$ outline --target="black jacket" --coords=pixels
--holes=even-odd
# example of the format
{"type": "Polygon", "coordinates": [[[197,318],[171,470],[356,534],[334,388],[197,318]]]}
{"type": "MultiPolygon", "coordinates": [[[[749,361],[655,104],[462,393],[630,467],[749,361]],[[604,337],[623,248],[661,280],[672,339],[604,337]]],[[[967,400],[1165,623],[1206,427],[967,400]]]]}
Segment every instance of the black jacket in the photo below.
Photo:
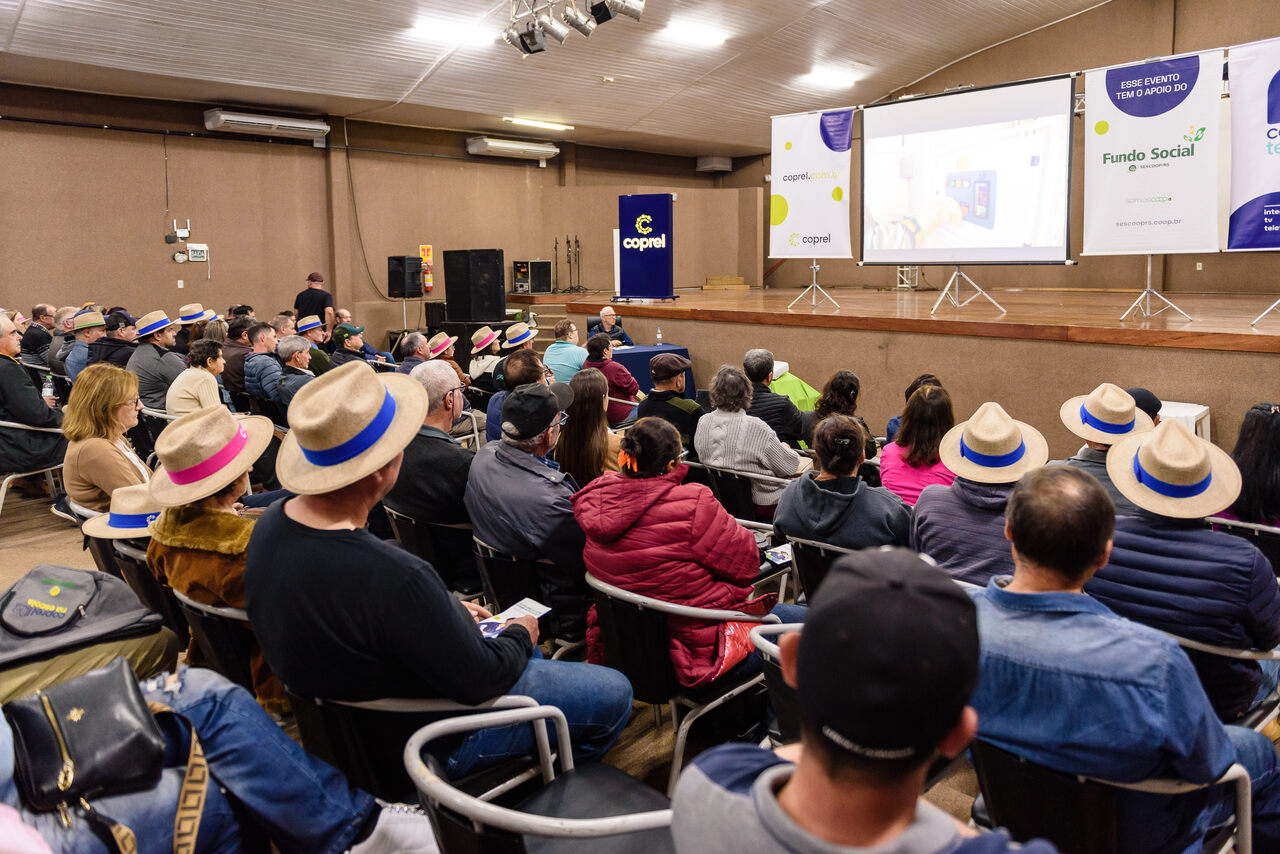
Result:
{"type": "Polygon", "coordinates": [[[108,337],[103,337],[88,345],[88,356],[86,364],[91,364],[101,361],[117,365],[121,367],[126,367],[135,347],[135,343],[108,337]]]}
{"type": "MultiPolygon", "coordinates": [[[[383,501],[391,509],[420,521],[446,524],[470,522],[464,500],[468,477],[475,453],[463,447],[452,437],[436,428],[423,426],[405,449],[399,479],[383,501]]],[[[432,534],[438,548],[435,568],[449,584],[475,573],[475,562],[472,553],[470,532],[458,532],[457,537],[447,532],[437,531],[432,534]]]]}
{"type": "Polygon", "coordinates": [[[56,373],[62,375],[66,374],[65,360],[75,340],[73,334],[67,334],[60,336],[53,336],[47,359],[50,368],[56,373]]]}
{"type": "MultiPolygon", "coordinates": [[[[62,420],[62,413],[47,406],[26,370],[15,358],[0,354],[0,419],[37,427],[60,427],[62,420]]],[[[0,430],[0,472],[9,473],[29,471],[61,462],[67,445],[64,437],[57,433],[45,433],[5,428],[0,430]]]]}
{"type": "Polygon", "coordinates": [[[747,414],[761,419],[773,429],[781,441],[795,447],[803,437],[803,429],[801,413],[788,396],[774,393],[763,383],[753,383],[753,395],[751,405],[747,410],[747,414]]]}
{"type": "Polygon", "coordinates": [[[52,341],[52,335],[45,327],[33,321],[23,335],[21,342],[21,354],[41,362],[47,365],[49,352],[52,341]]]}
{"type": "Polygon", "coordinates": [[[353,351],[343,348],[335,349],[330,358],[330,367],[335,368],[352,361],[368,362],[362,351],[353,351]]]}

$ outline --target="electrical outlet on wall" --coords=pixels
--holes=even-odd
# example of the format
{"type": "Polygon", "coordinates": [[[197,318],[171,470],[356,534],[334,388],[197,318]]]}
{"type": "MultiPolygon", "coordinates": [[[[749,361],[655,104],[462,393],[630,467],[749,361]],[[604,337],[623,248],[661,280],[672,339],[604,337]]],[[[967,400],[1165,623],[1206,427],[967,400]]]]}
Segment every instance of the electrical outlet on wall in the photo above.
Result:
{"type": "Polygon", "coordinates": [[[1198,271],[1202,271],[1203,269],[1203,262],[1196,262],[1196,270],[1198,271]]]}
{"type": "Polygon", "coordinates": [[[179,279],[178,281],[177,279],[177,285],[178,289],[183,289],[184,287],[184,280],[179,279]]]}

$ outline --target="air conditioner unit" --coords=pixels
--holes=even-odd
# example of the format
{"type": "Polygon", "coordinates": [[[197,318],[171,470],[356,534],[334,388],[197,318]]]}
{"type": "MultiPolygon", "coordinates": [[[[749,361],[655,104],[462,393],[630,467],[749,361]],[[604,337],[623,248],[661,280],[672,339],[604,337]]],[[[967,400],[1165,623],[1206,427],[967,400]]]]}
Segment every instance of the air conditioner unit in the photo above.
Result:
{"type": "Polygon", "coordinates": [[[560,149],[553,144],[511,140],[505,140],[479,136],[467,138],[466,145],[468,154],[537,160],[544,166],[546,160],[559,154],[560,149]]]}
{"type": "Polygon", "coordinates": [[[330,126],[323,121],[234,112],[218,109],[204,111],[204,123],[207,130],[237,133],[264,135],[313,140],[318,145],[323,145],[324,136],[330,131],[330,126]]]}

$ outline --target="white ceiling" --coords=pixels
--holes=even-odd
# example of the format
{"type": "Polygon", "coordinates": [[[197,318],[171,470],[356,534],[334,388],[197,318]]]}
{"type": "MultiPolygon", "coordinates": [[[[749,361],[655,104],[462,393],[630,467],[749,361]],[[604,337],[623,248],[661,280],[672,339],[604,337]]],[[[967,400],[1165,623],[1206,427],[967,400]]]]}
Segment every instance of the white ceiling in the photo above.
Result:
{"type": "Polygon", "coordinates": [[[384,122],[502,132],[501,115],[516,115],[573,124],[576,130],[561,135],[504,127],[508,136],[570,139],[581,143],[683,154],[743,155],[767,151],[772,114],[869,102],[971,52],[1096,5],[1098,0],[663,0],[649,0],[640,22],[621,16],[599,27],[589,39],[572,32],[563,46],[550,40],[546,52],[527,57],[499,40],[484,47],[442,45],[414,31],[414,24],[430,18],[482,23],[497,34],[507,25],[510,3],[489,0],[70,0],[0,0],[0,81],[102,93],[342,115],[384,122]],[[707,48],[674,44],[660,33],[670,21],[687,19],[721,28],[730,34],[723,44],[707,48]],[[798,79],[818,63],[858,72],[860,82],[840,90],[813,88],[798,79]]]}

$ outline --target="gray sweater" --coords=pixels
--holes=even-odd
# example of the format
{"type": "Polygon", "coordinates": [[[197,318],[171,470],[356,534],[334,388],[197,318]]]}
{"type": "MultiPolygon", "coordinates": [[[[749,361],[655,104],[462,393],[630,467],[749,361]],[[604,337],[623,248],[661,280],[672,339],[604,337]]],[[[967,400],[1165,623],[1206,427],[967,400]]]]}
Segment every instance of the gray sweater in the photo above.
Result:
{"type": "Polygon", "coordinates": [[[778,504],[773,524],[777,533],[855,550],[884,545],[907,546],[910,534],[911,508],[897,496],[885,488],[869,486],[858,476],[819,483],[811,472],[791,482],[784,490],[778,504]]]}
{"type": "Polygon", "coordinates": [[[930,485],[923,490],[914,508],[911,531],[911,547],[932,557],[942,569],[955,578],[985,587],[990,577],[997,575],[1012,575],[1014,569],[1010,544],[1004,536],[1005,510],[1013,484],[990,485],[977,483],[958,477],[950,486],[930,485]]]}
{"type": "MultiPolygon", "coordinates": [[[[761,419],[747,415],[745,411],[730,412],[722,410],[715,410],[702,416],[699,420],[694,445],[700,461],[710,466],[783,478],[792,477],[799,467],[800,454],[780,442],[773,429],[761,419]]],[[[780,497],[785,485],[752,481],[752,500],[759,506],[775,505],[780,497]]]]}

